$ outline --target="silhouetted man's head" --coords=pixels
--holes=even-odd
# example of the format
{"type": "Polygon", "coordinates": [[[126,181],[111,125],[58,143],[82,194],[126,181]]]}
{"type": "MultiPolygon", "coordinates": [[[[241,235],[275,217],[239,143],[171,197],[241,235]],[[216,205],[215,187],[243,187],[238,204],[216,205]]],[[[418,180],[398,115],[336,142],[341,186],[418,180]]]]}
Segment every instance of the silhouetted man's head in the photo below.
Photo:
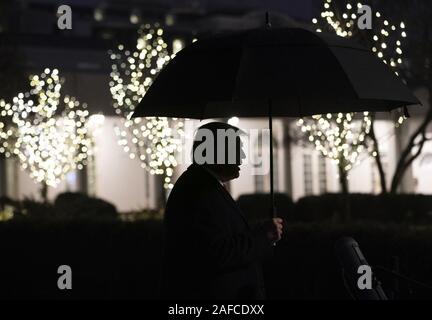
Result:
{"type": "Polygon", "coordinates": [[[222,182],[225,182],[239,177],[240,167],[242,160],[246,157],[242,147],[242,143],[240,137],[244,132],[238,128],[226,123],[218,122],[211,122],[198,128],[195,137],[193,145],[192,155],[193,163],[205,166],[217,175],[222,182]]]}

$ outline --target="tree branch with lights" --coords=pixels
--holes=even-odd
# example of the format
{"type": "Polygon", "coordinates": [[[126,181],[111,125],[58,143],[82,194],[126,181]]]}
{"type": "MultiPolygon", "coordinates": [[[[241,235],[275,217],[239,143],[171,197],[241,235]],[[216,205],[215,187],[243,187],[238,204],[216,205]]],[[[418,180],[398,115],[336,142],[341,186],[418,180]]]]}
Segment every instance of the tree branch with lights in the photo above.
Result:
{"type": "Polygon", "coordinates": [[[158,24],[152,25],[148,24],[140,27],[135,48],[131,51],[121,44],[115,49],[108,52],[112,62],[111,80],[109,84],[113,100],[113,106],[117,115],[122,116],[121,125],[115,127],[115,132],[118,138],[118,143],[131,159],[138,159],[142,168],[148,170],[150,174],[163,175],[163,189],[169,189],[173,187],[171,179],[177,163],[175,156],[177,152],[181,151],[181,137],[184,133],[184,124],[181,119],[158,117],[151,117],[130,119],[131,114],[152,83],[153,79],[172,57],[168,51],[168,46],[163,37],[163,30],[158,24]]]}
{"type": "MultiPolygon", "coordinates": [[[[430,129],[432,121],[432,68],[431,64],[432,48],[432,22],[430,18],[432,14],[432,9],[429,2],[417,0],[408,1],[398,0],[383,0],[378,3],[384,8],[396,19],[409,19],[410,33],[416,34],[416,37],[411,37],[409,44],[410,57],[409,58],[409,69],[406,75],[411,84],[420,88],[424,88],[428,94],[427,102],[428,108],[413,133],[408,136],[406,143],[402,143],[400,155],[392,178],[390,190],[391,193],[396,193],[400,191],[408,191],[401,188],[403,178],[410,166],[421,154],[425,145],[430,139],[430,129]]],[[[400,132],[401,135],[406,133],[400,132]]]]}
{"type": "MultiPolygon", "coordinates": [[[[298,122],[309,141],[315,144],[316,149],[320,151],[322,155],[335,161],[339,170],[339,176],[342,192],[347,193],[348,189],[347,179],[349,172],[355,164],[359,163],[359,153],[366,150],[375,159],[381,182],[381,189],[383,193],[387,193],[386,179],[380,154],[379,145],[374,129],[375,113],[365,113],[361,116],[353,114],[345,114],[317,116],[302,119],[298,122]],[[356,125],[359,130],[351,131],[356,122],[360,123],[356,125]],[[324,143],[326,139],[332,140],[324,143]],[[359,120],[353,121],[356,117],[359,120]]],[[[377,11],[373,16],[373,28],[369,30],[359,30],[358,25],[359,16],[356,9],[363,7],[361,3],[346,1],[324,0],[320,17],[312,20],[317,32],[325,32],[334,33],[339,36],[354,39],[370,49],[399,76],[402,67],[402,39],[406,37],[405,24],[401,22],[397,24],[393,24],[383,17],[381,13],[377,11]]],[[[405,115],[399,115],[396,126],[402,125],[405,115]]]]}

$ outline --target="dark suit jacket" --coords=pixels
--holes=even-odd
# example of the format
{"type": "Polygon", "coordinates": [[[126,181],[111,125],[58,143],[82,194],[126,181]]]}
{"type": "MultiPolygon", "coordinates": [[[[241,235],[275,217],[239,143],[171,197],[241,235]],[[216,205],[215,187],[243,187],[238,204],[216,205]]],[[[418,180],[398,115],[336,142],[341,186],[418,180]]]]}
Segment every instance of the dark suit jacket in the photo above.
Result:
{"type": "Polygon", "coordinates": [[[219,181],[203,168],[198,165],[193,164],[180,177],[172,190],[167,203],[165,215],[165,247],[160,290],[163,298],[180,299],[260,299],[264,298],[264,288],[260,261],[272,251],[272,246],[261,229],[252,230],[236,203],[219,181]]]}

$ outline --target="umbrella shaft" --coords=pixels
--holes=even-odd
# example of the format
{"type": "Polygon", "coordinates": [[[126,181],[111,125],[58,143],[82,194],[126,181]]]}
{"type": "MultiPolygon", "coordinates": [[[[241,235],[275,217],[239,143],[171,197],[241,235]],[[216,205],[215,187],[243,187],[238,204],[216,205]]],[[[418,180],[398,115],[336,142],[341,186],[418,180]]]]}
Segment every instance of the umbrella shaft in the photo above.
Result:
{"type": "Polygon", "coordinates": [[[269,121],[270,143],[270,199],[271,203],[270,208],[270,214],[271,218],[272,218],[276,217],[276,213],[274,197],[274,182],[273,161],[273,134],[272,113],[272,101],[270,98],[268,101],[268,112],[269,110],[268,117],[269,121]]]}

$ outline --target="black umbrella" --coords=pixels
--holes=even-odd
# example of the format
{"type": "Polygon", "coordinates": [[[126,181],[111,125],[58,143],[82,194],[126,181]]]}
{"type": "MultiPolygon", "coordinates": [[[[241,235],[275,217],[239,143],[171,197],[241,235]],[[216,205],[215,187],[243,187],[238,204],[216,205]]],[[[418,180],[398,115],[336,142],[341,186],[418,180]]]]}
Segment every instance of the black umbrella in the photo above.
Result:
{"type": "Polygon", "coordinates": [[[207,118],[244,117],[269,117],[270,141],[270,161],[271,211],[274,216],[272,132],[272,116],[301,117],[326,113],[346,113],[362,111],[387,111],[419,102],[393,72],[370,51],[351,41],[340,37],[312,32],[304,29],[288,28],[275,29],[267,28],[216,36],[193,43],[179,52],[173,60],[163,69],[136,108],[133,117],[154,116],[203,119],[207,118]]]}

